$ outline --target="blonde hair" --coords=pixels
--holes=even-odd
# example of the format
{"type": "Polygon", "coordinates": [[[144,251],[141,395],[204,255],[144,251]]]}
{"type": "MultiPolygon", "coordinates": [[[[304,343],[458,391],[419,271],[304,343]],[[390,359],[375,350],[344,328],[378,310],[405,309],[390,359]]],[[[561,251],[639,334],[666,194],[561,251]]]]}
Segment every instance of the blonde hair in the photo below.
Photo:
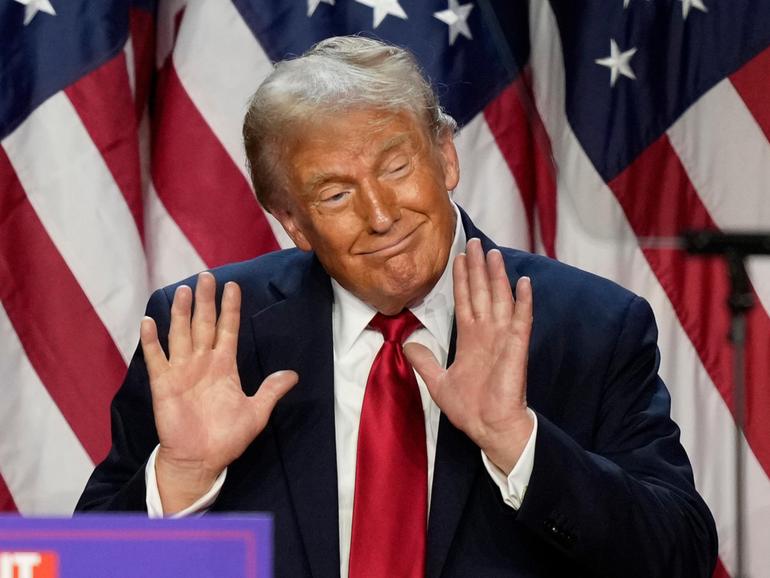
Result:
{"type": "Polygon", "coordinates": [[[457,127],[455,120],[442,109],[434,92],[412,54],[403,48],[361,36],[345,36],[326,39],[316,44],[300,57],[278,62],[271,73],[261,84],[251,99],[244,121],[243,134],[248,169],[258,201],[269,211],[275,206],[275,192],[285,190],[285,178],[280,169],[280,152],[286,136],[293,126],[300,126],[319,114],[342,113],[346,110],[361,108],[397,112],[407,111],[424,122],[433,141],[448,131],[453,134],[457,127]]]}

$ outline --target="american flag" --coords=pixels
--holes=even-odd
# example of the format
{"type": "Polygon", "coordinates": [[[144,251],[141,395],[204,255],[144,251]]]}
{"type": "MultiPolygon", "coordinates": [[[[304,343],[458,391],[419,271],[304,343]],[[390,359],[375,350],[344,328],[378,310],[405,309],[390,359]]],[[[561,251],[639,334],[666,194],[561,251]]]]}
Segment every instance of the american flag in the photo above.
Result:
{"type": "MultiPolygon", "coordinates": [[[[673,237],[685,227],[770,228],[770,0],[429,0],[0,0],[0,459],[0,509],[28,514],[69,514],[94,464],[105,456],[110,440],[108,407],[137,343],[139,322],[149,290],[207,268],[291,245],[279,226],[255,203],[247,177],[239,129],[248,98],[276,59],[301,52],[323,37],[360,32],[411,47],[434,83],[446,108],[460,123],[461,184],[453,195],[482,229],[499,243],[541,252],[612,279],[650,300],[660,326],[661,372],[673,395],[673,411],[694,466],[697,484],[716,517],[720,536],[719,576],[731,575],[736,563],[733,455],[734,426],[725,267],[718,259],[689,259],[678,250],[652,245],[648,239],[673,237]]],[[[770,576],[767,520],[770,498],[770,258],[749,260],[749,272],[758,304],[749,317],[746,449],[748,576],[770,576]]]]}

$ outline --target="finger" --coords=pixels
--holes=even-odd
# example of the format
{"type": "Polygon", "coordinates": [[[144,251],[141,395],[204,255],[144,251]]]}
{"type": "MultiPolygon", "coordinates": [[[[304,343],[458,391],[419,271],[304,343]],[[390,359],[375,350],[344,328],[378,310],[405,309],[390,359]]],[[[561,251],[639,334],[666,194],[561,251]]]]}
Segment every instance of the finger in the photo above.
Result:
{"type": "Polygon", "coordinates": [[[140,325],[140,341],[146,366],[151,381],[164,372],[168,366],[168,361],[164,352],[158,340],[157,327],[154,320],[150,317],[144,316],[140,325]]]}
{"type": "Polygon", "coordinates": [[[224,287],[222,298],[220,316],[217,324],[216,333],[216,348],[226,354],[234,357],[237,351],[237,347],[240,318],[241,293],[239,285],[233,282],[227,282],[224,287]]]}
{"type": "Polygon", "coordinates": [[[491,308],[491,297],[487,269],[483,249],[479,239],[471,239],[467,245],[467,257],[471,307],[475,318],[480,319],[484,319],[489,316],[491,308]]]}
{"type": "Polygon", "coordinates": [[[202,272],[198,276],[195,294],[195,303],[191,327],[193,348],[197,351],[210,350],[213,346],[216,333],[216,308],[215,304],[216,280],[210,272],[202,272]]]}
{"type": "Polygon", "coordinates": [[[514,306],[513,323],[513,332],[506,340],[507,355],[514,372],[513,383],[518,384],[518,388],[513,392],[518,399],[519,404],[526,405],[527,370],[530,340],[533,320],[533,295],[530,278],[521,276],[516,285],[516,301],[514,306]]]}
{"type": "Polygon", "coordinates": [[[192,303],[192,293],[191,288],[185,285],[181,285],[176,289],[171,309],[171,315],[169,333],[169,360],[178,359],[188,358],[192,350],[190,328],[190,315],[192,303]]]}
{"type": "Polygon", "coordinates": [[[533,320],[533,295],[530,277],[520,277],[516,285],[516,299],[513,316],[514,330],[522,335],[528,342],[531,331],[533,320]]]}
{"type": "Polygon", "coordinates": [[[453,266],[453,287],[455,306],[455,313],[458,323],[462,323],[472,321],[473,317],[473,313],[470,300],[470,290],[468,282],[467,257],[465,254],[459,254],[455,259],[453,266]]]}
{"type": "Polygon", "coordinates": [[[490,281],[492,308],[492,314],[494,319],[504,323],[510,322],[511,316],[514,308],[513,295],[508,277],[506,272],[502,255],[499,250],[493,249],[487,253],[487,268],[490,281]]]}
{"type": "Polygon", "coordinates": [[[510,399],[513,405],[526,407],[527,391],[527,378],[530,332],[522,332],[512,336],[508,336],[505,340],[505,350],[504,355],[509,365],[510,372],[510,378],[507,382],[505,396],[510,399]]]}
{"type": "Polygon", "coordinates": [[[420,343],[410,342],[403,346],[404,353],[411,365],[424,381],[432,398],[436,401],[440,394],[440,377],[446,372],[429,349],[420,343]]]}
{"type": "Polygon", "coordinates": [[[250,402],[257,418],[256,423],[258,428],[257,435],[265,426],[269,418],[277,403],[298,381],[298,374],[290,370],[283,370],[271,374],[263,381],[255,395],[250,398],[250,402]]]}

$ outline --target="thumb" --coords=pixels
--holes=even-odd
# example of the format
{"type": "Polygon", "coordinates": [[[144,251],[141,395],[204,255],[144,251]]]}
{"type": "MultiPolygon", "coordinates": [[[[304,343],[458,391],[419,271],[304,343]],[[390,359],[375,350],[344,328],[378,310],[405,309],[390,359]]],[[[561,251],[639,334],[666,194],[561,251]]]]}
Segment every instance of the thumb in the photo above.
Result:
{"type": "Polygon", "coordinates": [[[278,401],[297,383],[299,378],[296,372],[289,370],[285,370],[272,373],[264,379],[257,392],[251,398],[251,403],[260,423],[264,426],[278,401]]]}
{"type": "Polygon", "coordinates": [[[408,360],[415,370],[421,377],[427,386],[431,397],[435,400],[438,393],[440,378],[445,372],[430,349],[421,344],[414,342],[410,342],[403,346],[404,353],[408,360]]]}

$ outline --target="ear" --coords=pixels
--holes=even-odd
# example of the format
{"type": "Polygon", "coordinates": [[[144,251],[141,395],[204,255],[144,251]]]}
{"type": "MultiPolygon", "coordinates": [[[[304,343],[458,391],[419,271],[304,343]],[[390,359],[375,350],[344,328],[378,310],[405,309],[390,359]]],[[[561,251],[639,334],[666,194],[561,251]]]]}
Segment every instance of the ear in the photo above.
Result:
{"type": "Polygon", "coordinates": [[[439,137],[438,144],[444,175],[446,189],[450,191],[454,190],[458,184],[460,173],[458,155],[454,144],[452,132],[446,129],[439,137]]]}
{"type": "Polygon", "coordinates": [[[297,247],[304,251],[312,251],[312,246],[304,232],[303,228],[300,224],[296,215],[291,209],[284,207],[275,208],[271,211],[273,215],[280,223],[288,235],[297,247]]]}

